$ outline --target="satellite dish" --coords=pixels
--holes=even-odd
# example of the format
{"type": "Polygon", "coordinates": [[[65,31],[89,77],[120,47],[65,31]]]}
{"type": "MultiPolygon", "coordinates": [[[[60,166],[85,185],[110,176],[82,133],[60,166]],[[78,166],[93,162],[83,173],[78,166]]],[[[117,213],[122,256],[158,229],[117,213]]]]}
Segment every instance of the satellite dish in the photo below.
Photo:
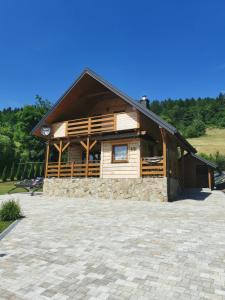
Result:
{"type": "Polygon", "coordinates": [[[50,127],[45,125],[45,127],[44,125],[41,129],[41,134],[44,136],[49,136],[51,132],[51,128],[50,127]]]}

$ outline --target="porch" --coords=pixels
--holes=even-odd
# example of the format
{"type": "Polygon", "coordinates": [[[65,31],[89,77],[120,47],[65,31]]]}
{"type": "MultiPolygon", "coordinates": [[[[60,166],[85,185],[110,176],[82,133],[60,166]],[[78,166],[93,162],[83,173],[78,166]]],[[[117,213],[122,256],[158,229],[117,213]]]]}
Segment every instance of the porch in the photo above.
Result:
{"type": "MultiPolygon", "coordinates": [[[[102,162],[99,160],[91,160],[87,162],[74,162],[76,161],[68,162],[62,162],[60,163],[56,162],[52,162],[48,163],[46,170],[46,177],[49,178],[53,177],[62,178],[68,177],[74,178],[79,177],[101,177],[100,167],[102,162]]],[[[140,177],[164,177],[164,166],[163,157],[142,157],[140,160],[140,177]]]]}

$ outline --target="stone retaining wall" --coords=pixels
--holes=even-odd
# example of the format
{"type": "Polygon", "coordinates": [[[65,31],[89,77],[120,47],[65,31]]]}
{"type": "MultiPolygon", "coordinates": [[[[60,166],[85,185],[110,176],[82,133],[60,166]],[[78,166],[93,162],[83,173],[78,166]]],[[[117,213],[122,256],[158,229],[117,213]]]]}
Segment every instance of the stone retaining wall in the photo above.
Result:
{"type": "Polygon", "coordinates": [[[46,178],[44,182],[44,187],[43,189],[44,195],[53,196],[58,196],[75,197],[79,198],[84,197],[89,197],[109,199],[121,199],[142,200],[156,202],[164,202],[168,201],[167,190],[167,178],[142,178],[120,179],[91,178],[46,178]]]}

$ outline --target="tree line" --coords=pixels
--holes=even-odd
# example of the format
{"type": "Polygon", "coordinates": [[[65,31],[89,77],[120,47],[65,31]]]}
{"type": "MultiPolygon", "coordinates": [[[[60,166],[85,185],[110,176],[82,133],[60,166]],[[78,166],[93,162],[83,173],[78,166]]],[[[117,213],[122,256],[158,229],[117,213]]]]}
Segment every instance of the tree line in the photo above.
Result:
{"type": "Polygon", "coordinates": [[[204,98],[179,99],[175,100],[171,99],[167,99],[162,101],[154,100],[150,102],[149,109],[161,116],[164,120],[173,125],[187,138],[199,137],[205,134],[207,128],[211,127],[220,128],[225,128],[225,94],[221,93],[216,98],[212,98],[208,97],[204,98]]]}
{"type": "MultiPolygon", "coordinates": [[[[21,108],[7,108],[0,111],[0,180],[8,178],[20,179],[24,177],[31,177],[40,173],[44,170],[38,170],[39,166],[44,162],[44,158],[45,146],[41,140],[31,135],[31,131],[44,115],[51,107],[50,101],[42,99],[40,96],[36,96],[34,105],[26,105],[21,108]],[[35,162],[34,166],[29,162],[35,162]]],[[[156,100],[151,101],[149,107],[151,110],[173,125],[187,138],[200,136],[204,134],[207,127],[225,128],[225,94],[219,94],[217,98],[177,99],[179,100],[167,99],[162,101],[156,100]]],[[[211,156],[212,161],[217,158],[211,156]]],[[[221,161],[222,157],[217,155],[221,161]]]]}
{"type": "Polygon", "coordinates": [[[31,135],[31,131],[44,115],[51,107],[51,103],[47,100],[42,99],[40,96],[36,96],[35,104],[31,105],[26,105],[21,108],[7,108],[0,111],[0,179],[11,178],[15,178],[20,179],[25,176],[29,177],[29,174],[42,174],[40,169],[39,171],[38,163],[43,163],[45,148],[43,142],[39,139],[31,135]],[[36,162],[33,166],[29,162],[36,162]]]}

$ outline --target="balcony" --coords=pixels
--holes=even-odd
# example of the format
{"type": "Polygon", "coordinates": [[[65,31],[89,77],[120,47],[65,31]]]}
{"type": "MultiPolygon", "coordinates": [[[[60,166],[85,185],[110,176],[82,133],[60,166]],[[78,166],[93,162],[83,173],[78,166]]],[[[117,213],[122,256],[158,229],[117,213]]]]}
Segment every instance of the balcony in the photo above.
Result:
{"type": "Polygon", "coordinates": [[[106,114],[108,115],[104,115],[92,117],[73,120],[67,122],[67,130],[68,136],[83,135],[88,135],[103,132],[111,132],[116,130],[116,115],[114,114],[106,114]]]}
{"type": "Polygon", "coordinates": [[[104,115],[90,117],[70,120],[63,122],[56,123],[52,125],[53,131],[53,138],[59,138],[75,136],[80,136],[97,134],[102,133],[118,131],[123,130],[135,129],[139,128],[138,115],[137,111],[128,112],[116,113],[104,115]]]}

